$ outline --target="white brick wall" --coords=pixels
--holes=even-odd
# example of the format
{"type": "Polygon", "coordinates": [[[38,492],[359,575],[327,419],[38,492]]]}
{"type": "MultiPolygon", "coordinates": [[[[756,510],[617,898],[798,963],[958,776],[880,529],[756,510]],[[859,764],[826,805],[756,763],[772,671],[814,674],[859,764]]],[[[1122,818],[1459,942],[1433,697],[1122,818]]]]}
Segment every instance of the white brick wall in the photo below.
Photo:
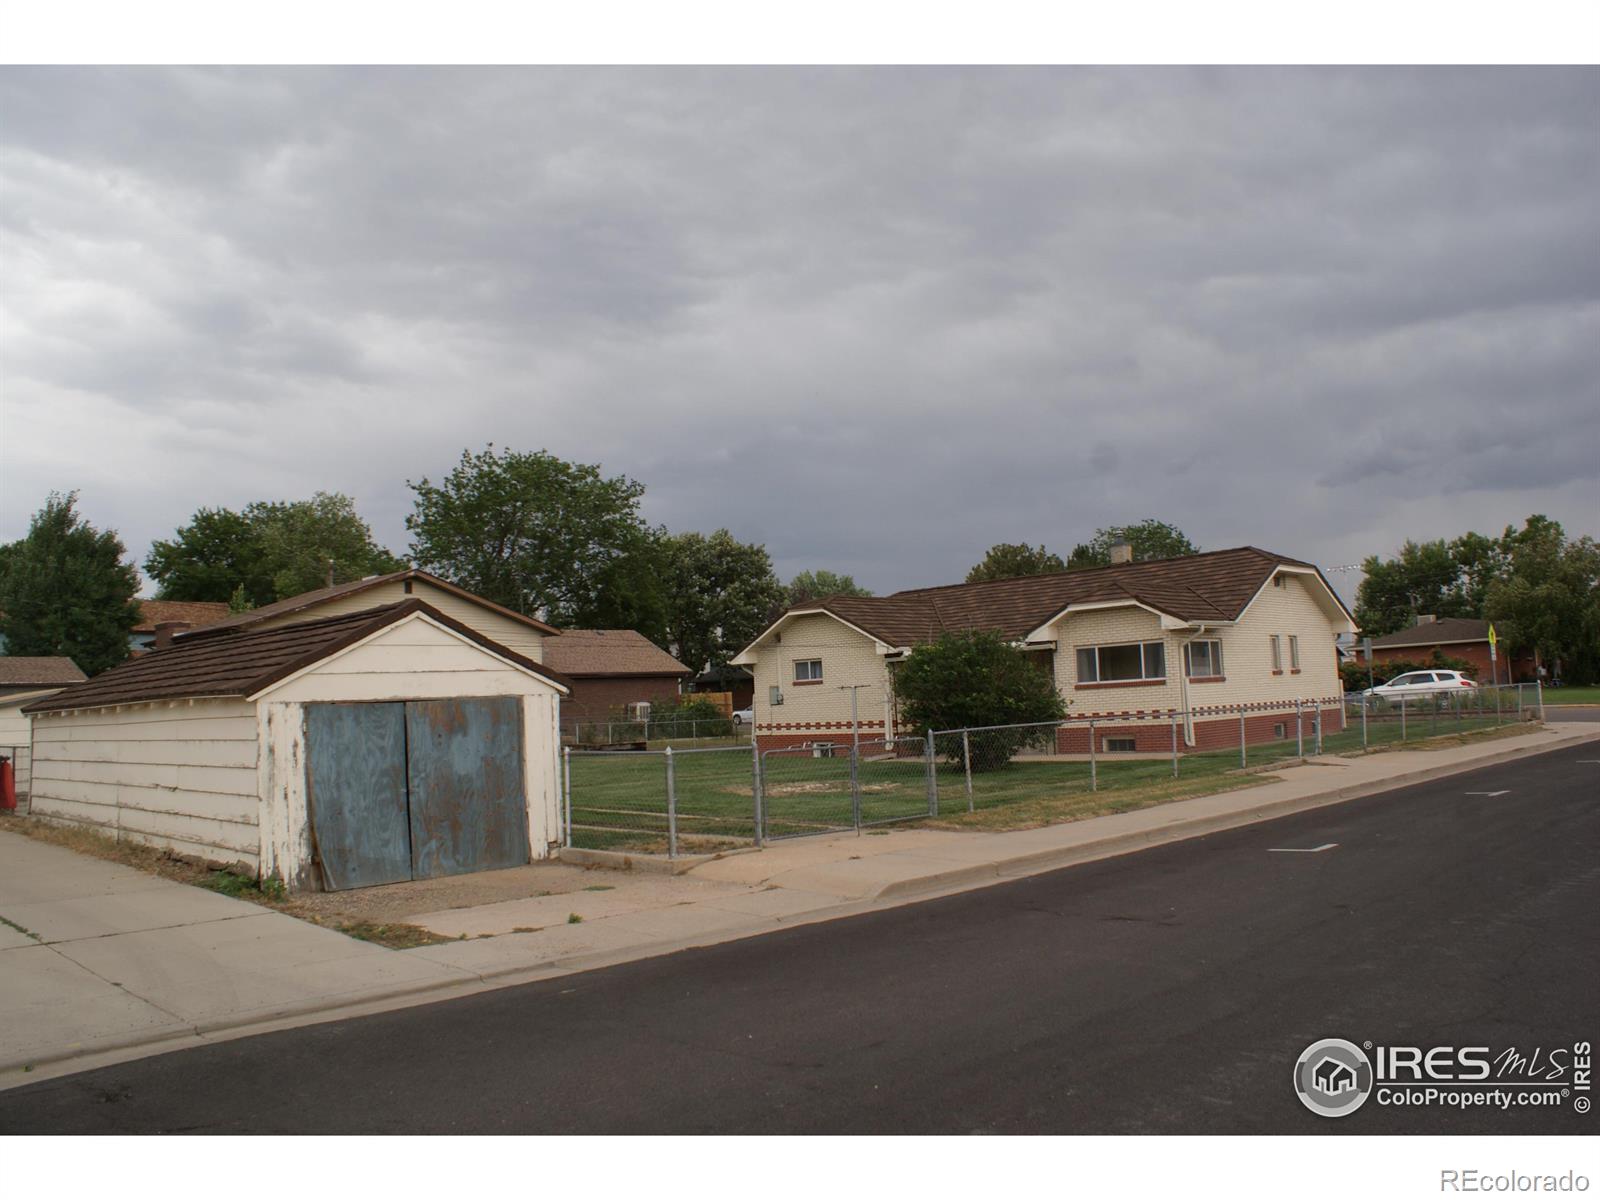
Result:
{"type": "Polygon", "coordinates": [[[890,693],[886,664],[872,640],[827,615],[811,615],[794,618],[779,631],[781,643],[769,635],[755,648],[759,656],[754,667],[756,732],[797,732],[830,724],[849,725],[851,709],[850,693],[840,689],[845,684],[867,684],[857,692],[858,717],[864,728],[882,729],[890,693]],[[795,684],[793,664],[798,660],[821,658],[824,678],[820,684],[795,684]],[[769,688],[776,685],[782,689],[784,704],[774,707],[769,702],[769,688]]]}

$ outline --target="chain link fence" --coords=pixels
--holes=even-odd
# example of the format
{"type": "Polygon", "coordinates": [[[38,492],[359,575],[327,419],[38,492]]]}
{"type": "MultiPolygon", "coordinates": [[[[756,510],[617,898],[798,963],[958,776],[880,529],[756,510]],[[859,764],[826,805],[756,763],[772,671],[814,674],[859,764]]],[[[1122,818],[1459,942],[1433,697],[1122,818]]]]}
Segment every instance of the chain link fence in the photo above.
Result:
{"type": "Polygon", "coordinates": [[[748,746],[751,740],[751,724],[726,718],[712,719],[664,720],[586,719],[563,722],[561,729],[562,742],[577,749],[586,750],[613,748],[664,750],[668,746],[712,744],[748,746]]]}
{"type": "Polygon", "coordinates": [[[1367,694],[1074,718],[1050,723],[974,727],[899,738],[814,743],[762,751],[752,746],[564,751],[565,834],[568,846],[672,855],[712,853],[797,836],[862,830],[872,826],[1090,793],[1147,788],[1337,753],[1486,729],[1543,717],[1542,689],[1535,683],[1390,698],[1367,694]]]}

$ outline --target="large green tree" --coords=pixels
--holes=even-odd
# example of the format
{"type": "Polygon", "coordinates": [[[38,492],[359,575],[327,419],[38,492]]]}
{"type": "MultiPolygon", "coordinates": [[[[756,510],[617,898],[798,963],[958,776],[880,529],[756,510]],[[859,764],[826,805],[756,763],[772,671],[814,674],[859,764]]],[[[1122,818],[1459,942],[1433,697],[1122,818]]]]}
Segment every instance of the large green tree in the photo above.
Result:
{"type": "MultiPolygon", "coordinates": [[[[941,730],[1054,722],[1065,715],[1065,705],[1051,677],[997,631],[971,630],[948,633],[931,643],[918,647],[896,670],[893,684],[901,723],[915,730],[941,730]]],[[[974,771],[1002,766],[1022,745],[1051,743],[1052,729],[987,729],[971,737],[974,771]]],[[[959,741],[952,739],[935,749],[946,757],[959,756],[959,741]]]]}
{"type": "Polygon", "coordinates": [[[76,512],[76,492],[64,494],[52,493],[31,522],[28,534],[0,553],[0,628],[9,654],[20,656],[67,656],[90,676],[124,661],[129,655],[129,634],[138,620],[138,573],[131,562],[124,562],[124,546],[115,531],[94,529],[76,512]]]}
{"type": "Polygon", "coordinates": [[[240,512],[219,508],[198,510],[188,525],[176,529],[173,539],[154,541],[144,566],[158,585],[158,598],[228,602],[254,607],[327,585],[330,573],[336,583],[403,568],[404,563],[377,543],[349,496],[319,491],[309,500],[254,502],[240,512]]]}
{"type": "Polygon", "coordinates": [[[598,466],[567,462],[545,452],[498,451],[491,445],[479,453],[467,451],[440,484],[425,478],[409,484],[415,494],[414,512],[407,518],[415,564],[520,613],[544,612],[555,625],[615,624],[626,620],[640,581],[648,581],[658,555],[658,535],[645,524],[638,510],[644,486],[624,476],[604,477],[598,466]]]}
{"type": "Polygon", "coordinates": [[[837,595],[852,596],[869,596],[873,594],[869,589],[859,586],[850,575],[837,573],[824,569],[801,571],[787,584],[787,607],[796,607],[829,596],[837,595]]]}
{"type": "Polygon", "coordinates": [[[1001,543],[990,547],[983,560],[968,572],[965,582],[972,583],[1058,572],[1065,569],[1066,565],[1059,555],[1048,551],[1043,544],[1036,548],[1023,544],[1001,543]]]}
{"type": "Polygon", "coordinates": [[[1386,561],[1374,555],[1363,560],[1364,577],[1358,589],[1354,617],[1365,636],[1380,636],[1413,625],[1419,613],[1445,617],[1479,616],[1471,607],[1463,584],[1461,567],[1444,539],[1420,543],[1407,540],[1396,557],[1386,561]]]}
{"type": "Polygon", "coordinates": [[[774,573],[769,555],[763,545],[739,543],[725,528],[710,535],[684,533],[664,539],[662,565],[668,639],[678,659],[696,672],[726,665],[729,659],[759,634],[783,600],[785,590],[774,573]]]}
{"type": "Polygon", "coordinates": [[[1068,558],[1068,570],[1110,565],[1112,547],[1119,538],[1129,543],[1135,561],[1166,559],[1199,553],[1199,547],[1174,525],[1151,518],[1130,525],[1099,528],[1087,543],[1079,543],[1068,558]]]}
{"type": "Polygon", "coordinates": [[[1508,527],[1501,539],[1510,566],[1506,573],[1488,586],[1483,615],[1495,624],[1498,635],[1511,647],[1534,650],[1545,662],[1560,662],[1565,680],[1586,685],[1600,679],[1600,546],[1588,535],[1569,541],[1561,525],[1539,514],[1529,517],[1521,531],[1508,527]]]}

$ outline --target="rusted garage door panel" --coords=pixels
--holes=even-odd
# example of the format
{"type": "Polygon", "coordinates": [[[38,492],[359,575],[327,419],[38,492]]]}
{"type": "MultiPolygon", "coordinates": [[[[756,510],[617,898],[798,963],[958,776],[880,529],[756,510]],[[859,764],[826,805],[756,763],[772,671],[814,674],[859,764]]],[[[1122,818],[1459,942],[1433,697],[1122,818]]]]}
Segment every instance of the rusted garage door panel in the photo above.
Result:
{"type": "Polygon", "coordinates": [[[405,704],[410,788],[411,870],[416,879],[521,865],[529,861],[523,766],[521,706],[517,696],[410,701],[405,704]]]}
{"type": "Polygon", "coordinates": [[[407,805],[405,705],[398,703],[326,703],[306,705],[307,779],[310,812],[325,889],[338,890],[396,882],[411,878],[412,865],[407,805]]]}

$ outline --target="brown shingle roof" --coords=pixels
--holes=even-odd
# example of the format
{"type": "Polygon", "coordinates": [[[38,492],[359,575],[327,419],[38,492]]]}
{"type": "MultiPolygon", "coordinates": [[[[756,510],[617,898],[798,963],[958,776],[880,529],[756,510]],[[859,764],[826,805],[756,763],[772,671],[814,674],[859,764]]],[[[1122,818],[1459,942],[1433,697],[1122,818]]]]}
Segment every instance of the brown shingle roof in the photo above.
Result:
{"type": "Polygon", "coordinates": [[[1488,642],[1488,623],[1484,620],[1465,618],[1444,618],[1374,638],[1372,642],[1374,648],[1391,648],[1415,646],[1423,647],[1449,643],[1488,642]]]}
{"type": "Polygon", "coordinates": [[[226,616],[202,629],[189,630],[177,635],[179,639],[209,635],[217,631],[249,627],[271,618],[305,611],[325,602],[361,592],[386,583],[421,580],[551,636],[558,635],[560,631],[541,621],[515,612],[426,572],[413,568],[365,578],[310,591],[241,613],[226,616]]]}
{"type": "Polygon", "coordinates": [[[156,700],[250,695],[414,613],[421,613],[507,659],[565,687],[571,687],[565,677],[492,641],[483,635],[415,598],[359,612],[260,630],[243,630],[231,634],[175,641],[171,647],[145,654],[24,708],[24,712],[54,711],[156,700]]]}
{"type": "Polygon", "coordinates": [[[72,684],[85,680],[85,674],[69,657],[61,656],[32,657],[26,656],[0,656],[0,686],[47,686],[72,684]]]}
{"type": "Polygon", "coordinates": [[[623,629],[595,630],[565,629],[561,637],[544,645],[544,656],[548,665],[568,676],[683,676],[691,673],[687,667],[636,631],[623,629]]]}
{"type": "Polygon", "coordinates": [[[133,632],[153,633],[157,624],[172,622],[182,622],[196,627],[209,625],[230,617],[230,608],[227,603],[217,602],[153,600],[140,599],[139,603],[139,623],[133,627],[133,632]]]}
{"type": "Polygon", "coordinates": [[[948,631],[977,628],[997,631],[1014,640],[1022,639],[1070,605],[1133,600],[1185,621],[1235,620],[1278,565],[1315,568],[1309,563],[1250,546],[1194,555],[1026,577],[903,591],[886,597],[828,597],[798,608],[826,610],[892,646],[910,646],[929,641],[948,631]]]}

